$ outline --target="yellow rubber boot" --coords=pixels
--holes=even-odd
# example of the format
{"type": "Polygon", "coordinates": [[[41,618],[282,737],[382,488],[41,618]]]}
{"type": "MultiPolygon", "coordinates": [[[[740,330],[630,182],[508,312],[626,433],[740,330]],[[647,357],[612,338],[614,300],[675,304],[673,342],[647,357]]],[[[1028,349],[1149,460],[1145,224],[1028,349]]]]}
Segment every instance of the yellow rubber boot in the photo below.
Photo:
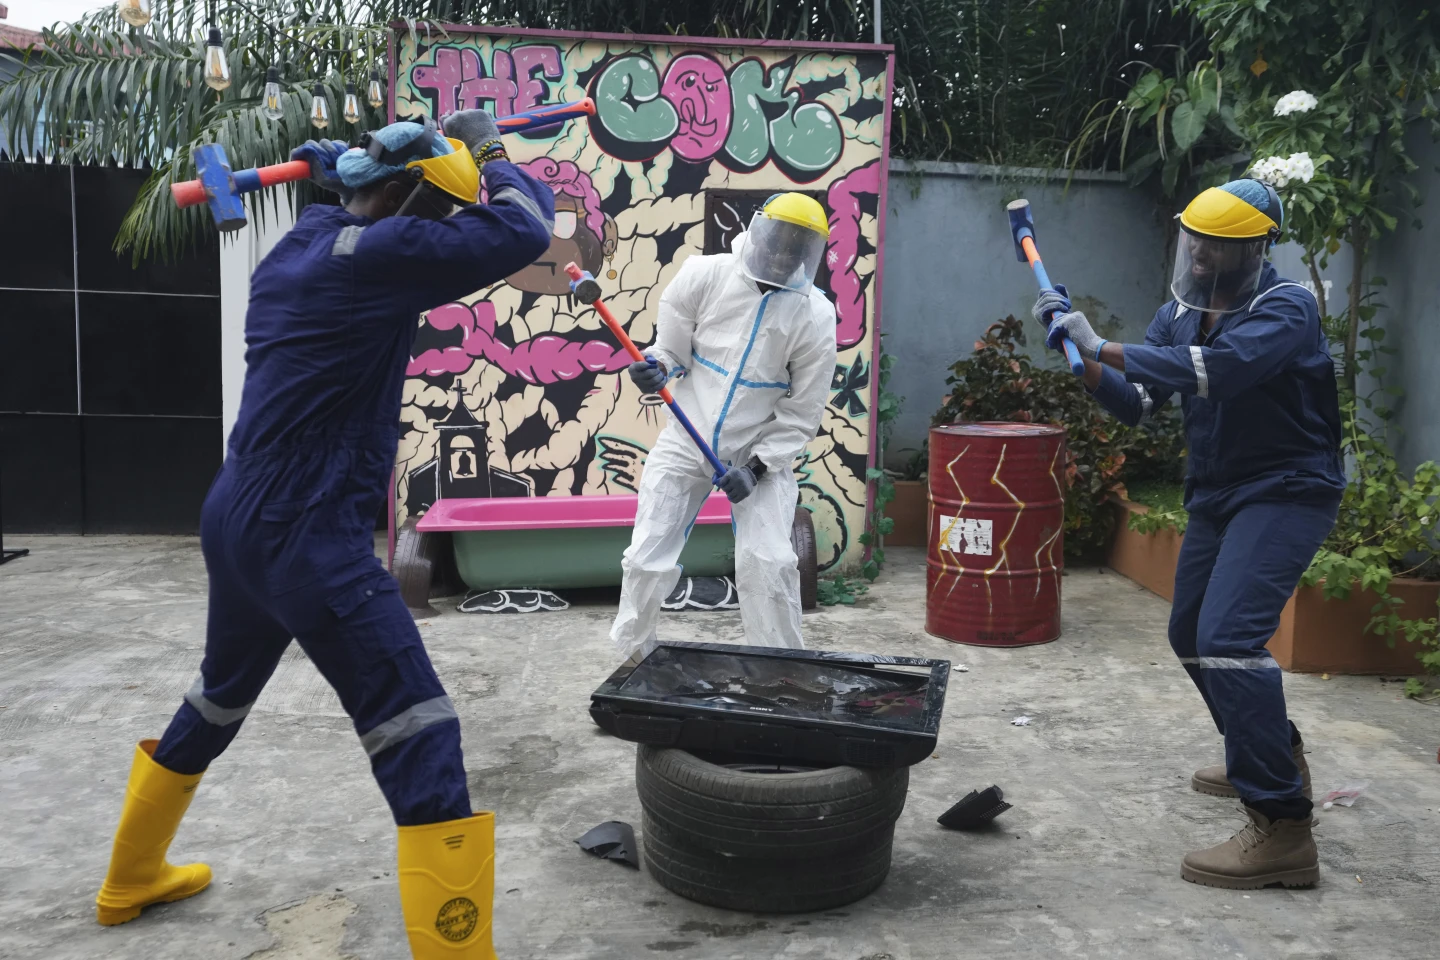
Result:
{"type": "Polygon", "coordinates": [[[97,899],[97,921],[103,925],[116,925],[136,918],[147,904],[176,901],[192,896],[209,886],[212,870],[204,864],[172,866],[164,858],[202,775],[183,775],[170,771],[151,759],[159,740],[149,739],[138,743],[128,783],[125,802],[115,837],[109,869],[97,899]]]}
{"type": "Polygon", "coordinates": [[[426,825],[398,828],[398,873],[402,910],[414,960],[497,960],[492,943],[492,916],[494,885],[494,814],[486,812],[464,819],[426,825]]]}

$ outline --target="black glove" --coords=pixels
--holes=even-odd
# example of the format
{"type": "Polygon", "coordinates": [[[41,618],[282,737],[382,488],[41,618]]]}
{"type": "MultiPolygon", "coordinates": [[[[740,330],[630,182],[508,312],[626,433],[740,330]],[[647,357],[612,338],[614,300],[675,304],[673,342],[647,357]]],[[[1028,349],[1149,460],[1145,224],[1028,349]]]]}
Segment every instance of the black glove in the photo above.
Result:
{"type": "Polygon", "coordinates": [[[501,134],[494,118],[489,112],[482,109],[472,109],[451,113],[442,118],[441,127],[445,137],[462,140],[477,159],[494,159],[496,153],[505,154],[500,142],[501,134]]]}
{"type": "Polygon", "coordinates": [[[629,364],[629,373],[632,380],[643,394],[657,394],[664,387],[667,380],[667,373],[654,358],[647,359],[629,364]]]}

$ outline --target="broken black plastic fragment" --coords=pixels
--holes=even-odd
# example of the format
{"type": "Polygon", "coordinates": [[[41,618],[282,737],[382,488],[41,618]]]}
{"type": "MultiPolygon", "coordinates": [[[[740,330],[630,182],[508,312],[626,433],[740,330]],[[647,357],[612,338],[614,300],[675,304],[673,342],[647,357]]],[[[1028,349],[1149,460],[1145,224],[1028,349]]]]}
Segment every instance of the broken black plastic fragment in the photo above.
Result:
{"type": "Polygon", "coordinates": [[[618,821],[608,821],[593,828],[575,841],[583,850],[603,859],[618,861],[638,870],[639,866],[636,841],[633,828],[629,824],[618,821]]]}
{"type": "Polygon", "coordinates": [[[997,786],[993,785],[982,791],[972,791],[938,818],[938,822],[943,826],[954,829],[975,829],[993,820],[1013,806],[1003,800],[1003,791],[997,786]]]}

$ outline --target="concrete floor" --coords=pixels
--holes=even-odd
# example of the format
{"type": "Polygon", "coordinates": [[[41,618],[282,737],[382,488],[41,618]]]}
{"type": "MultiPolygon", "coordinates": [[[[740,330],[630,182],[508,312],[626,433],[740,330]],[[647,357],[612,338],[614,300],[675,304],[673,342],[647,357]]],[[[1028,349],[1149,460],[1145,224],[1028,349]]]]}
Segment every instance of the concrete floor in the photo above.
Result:
{"type": "MultiPolygon", "coordinates": [[[[1399,686],[1370,678],[1287,677],[1292,712],[1311,745],[1317,790],[1358,778],[1373,781],[1357,806],[1321,814],[1319,840],[1325,879],[1314,891],[1226,892],[1182,883],[1177,868],[1184,851],[1228,837],[1237,824],[1232,802],[1203,797],[1187,789],[1191,768],[1219,759],[1221,748],[1200,700],[1164,644],[1165,603],[1104,570],[1076,570],[1065,581],[1065,636],[1053,645],[1015,650],[960,648],[923,634],[924,557],[896,549],[885,575],[861,605],[806,615],[813,647],[950,658],[971,668],[953,676],[937,755],[914,769],[889,881],[871,898],[836,912],[793,918],[730,914],[674,898],[643,873],[584,855],[571,841],[604,819],[639,821],[631,746],[598,733],[586,715],[587,695],[615,664],[605,635],[612,608],[597,604],[549,615],[490,617],[443,613],[421,628],[461,715],[474,805],[499,811],[496,941],[501,958],[928,960],[932,958],[1434,958],[1440,938],[1440,710],[1400,699],[1399,686]],[[934,818],[969,789],[998,782],[1015,805],[989,833],[963,834],[939,829],[934,818]]],[[[216,883],[191,901],[153,908],[132,924],[106,930],[93,923],[93,897],[104,871],[134,741],[159,734],[198,669],[203,636],[206,579],[196,540],[146,538],[6,538],[34,552],[0,571],[0,958],[392,960],[406,956],[394,874],[394,830],[347,718],[318,674],[293,647],[232,748],[206,777],[171,853],[212,864],[216,883]]],[[[738,638],[738,614],[672,615],[664,623],[672,639],[738,638]]]]}

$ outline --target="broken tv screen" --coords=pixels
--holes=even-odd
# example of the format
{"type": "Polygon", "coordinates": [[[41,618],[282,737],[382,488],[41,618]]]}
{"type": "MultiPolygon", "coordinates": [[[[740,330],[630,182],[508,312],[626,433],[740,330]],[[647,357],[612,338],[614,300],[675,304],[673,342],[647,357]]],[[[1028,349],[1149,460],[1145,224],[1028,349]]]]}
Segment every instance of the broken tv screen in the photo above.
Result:
{"type": "Polygon", "coordinates": [[[760,713],[814,720],[869,723],[902,728],[917,728],[922,724],[930,674],[911,674],[892,667],[885,670],[828,662],[661,647],[645,659],[620,688],[621,696],[733,710],[740,713],[760,713]]]}

